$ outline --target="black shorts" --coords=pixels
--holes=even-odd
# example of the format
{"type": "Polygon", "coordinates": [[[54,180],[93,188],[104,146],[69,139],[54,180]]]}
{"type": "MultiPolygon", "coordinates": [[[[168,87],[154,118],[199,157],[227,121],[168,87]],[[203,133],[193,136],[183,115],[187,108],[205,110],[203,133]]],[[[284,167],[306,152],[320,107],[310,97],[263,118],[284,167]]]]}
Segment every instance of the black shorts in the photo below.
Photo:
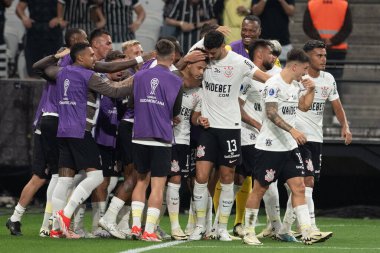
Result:
{"type": "Polygon", "coordinates": [[[305,169],[305,176],[313,176],[315,180],[315,181],[319,181],[321,168],[322,156],[322,143],[314,142],[307,142],[306,144],[299,146],[299,150],[300,150],[302,156],[305,169]]]}
{"type": "Polygon", "coordinates": [[[145,174],[151,171],[151,177],[166,177],[169,175],[171,168],[171,147],[156,146],[152,146],[133,143],[133,159],[137,172],[141,174],[145,174]]]}
{"type": "Polygon", "coordinates": [[[241,164],[236,166],[236,168],[235,173],[236,173],[245,177],[252,176],[253,174],[254,169],[256,165],[255,159],[257,151],[257,150],[254,145],[246,145],[241,147],[242,153],[242,162],[241,164]]]}
{"type": "Polygon", "coordinates": [[[267,186],[281,177],[285,181],[291,178],[298,177],[304,177],[305,175],[304,168],[301,155],[298,148],[289,151],[285,151],[277,152],[271,151],[257,150],[256,161],[256,166],[254,169],[254,178],[259,181],[262,186],[267,186]]]}
{"type": "Polygon", "coordinates": [[[77,171],[84,170],[92,168],[99,170],[101,169],[101,158],[98,146],[95,141],[90,132],[86,131],[83,139],[77,138],[58,138],[59,144],[59,168],[68,168],[73,169],[77,171]]]}
{"type": "Polygon", "coordinates": [[[133,123],[123,120],[121,120],[119,124],[118,131],[118,135],[117,139],[119,156],[121,159],[123,166],[126,166],[132,163],[133,163],[133,150],[132,139],[133,123]]]}
{"type": "Polygon", "coordinates": [[[177,144],[172,146],[172,151],[171,170],[169,176],[175,176],[180,175],[185,178],[189,177],[190,161],[190,147],[189,145],[181,144],[177,144]]]}
{"type": "Polygon", "coordinates": [[[98,144],[99,151],[101,156],[101,167],[103,172],[103,176],[106,177],[118,177],[119,175],[118,171],[117,170],[115,156],[116,153],[115,148],[102,145],[98,144]]]}
{"type": "Polygon", "coordinates": [[[58,122],[59,118],[55,116],[43,116],[40,121],[41,127],[41,139],[43,147],[43,150],[47,165],[49,170],[51,174],[58,174],[59,147],[57,136],[58,122]]]}
{"type": "Polygon", "coordinates": [[[207,129],[202,129],[197,148],[197,161],[208,161],[212,162],[217,165],[223,165],[232,168],[241,163],[241,142],[240,129],[227,129],[209,128],[207,129]]]}
{"type": "Polygon", "coordinates": [[[51,176],[51,174],[47,166],[47,165],[44,154],[42,140],[41,135],[35,133],[34,136],[33,160],[32,165],[32,174],[37,176],[42,179],[49,179],[51,176]]]}

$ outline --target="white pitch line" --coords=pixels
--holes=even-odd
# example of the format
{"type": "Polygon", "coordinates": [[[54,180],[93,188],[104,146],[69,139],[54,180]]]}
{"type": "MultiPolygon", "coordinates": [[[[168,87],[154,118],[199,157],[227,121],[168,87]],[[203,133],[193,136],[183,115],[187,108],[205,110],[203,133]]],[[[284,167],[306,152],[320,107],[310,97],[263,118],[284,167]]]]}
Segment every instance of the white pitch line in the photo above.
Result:
{"type": "Polygon", "coordinates": [[[190,241],[171,241],[173,242],[168,242],[159,244],[146,247],[139,248],[135,249],[132,249],[120,252],[121,253],[136,253],[143,252],[151,250],[165,248],[181,244],[190,241]]]}
{"type": "MultiPolygon", "coordinates": [[[[380,248],[360,248],[340,247],[323,247],[303,246],[297,247],[293,246],[289,247],[277,246],[256,246],[243,245],[239,246],[228,246],[228,248],[237,249],[257,248],[262,249],[272,249],[270,250],[277,249],[326,249],[345,250],[380,250],[380,248]]],[[[220,245],[192,245],[190,244],[186,246],[179,246],[173,247],[176,249],[200,248],[219,248],[222,246],[220,245]]]]}

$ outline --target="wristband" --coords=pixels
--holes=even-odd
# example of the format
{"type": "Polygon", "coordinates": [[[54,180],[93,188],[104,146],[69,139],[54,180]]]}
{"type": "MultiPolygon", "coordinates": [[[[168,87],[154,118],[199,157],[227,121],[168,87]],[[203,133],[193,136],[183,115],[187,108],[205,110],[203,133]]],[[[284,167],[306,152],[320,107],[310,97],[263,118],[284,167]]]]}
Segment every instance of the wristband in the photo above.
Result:
{"type": "Polygon", "coordinates": [[[134,59],[137,61],[137,64],[143,63],[144,61],[142,57],[143,56],[139,56],[134,59]]]}

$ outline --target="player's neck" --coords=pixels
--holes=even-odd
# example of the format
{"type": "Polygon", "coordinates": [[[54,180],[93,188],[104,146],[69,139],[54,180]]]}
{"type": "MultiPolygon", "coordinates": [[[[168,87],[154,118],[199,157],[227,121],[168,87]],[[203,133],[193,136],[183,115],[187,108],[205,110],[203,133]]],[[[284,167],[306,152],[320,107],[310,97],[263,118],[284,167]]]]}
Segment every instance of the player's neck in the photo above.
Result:
{"type": "Polygon", "coordinates": [[[316,70],[309,67],[308,71],[308,75],[313,78],[315,78],[319,77],[320,73],[320,70],[316,70]]]}
{"type": "Polygon", "coordinates": [[[294,79],[291,71],[288,71],[290,70],[286,68],[281,71],[280,75],[284,82],[290,85],[295,79],[294,79]]]}
{"type": "Polygon", "coordinates": [[[199,80],[195,79],[193,76],[192,77],[188,71],[181,71],[181,73],[183,77],[184,84],[184,88],[190,89],[190,88],[195,86],[196,85],[200,83],[199,80]]]}

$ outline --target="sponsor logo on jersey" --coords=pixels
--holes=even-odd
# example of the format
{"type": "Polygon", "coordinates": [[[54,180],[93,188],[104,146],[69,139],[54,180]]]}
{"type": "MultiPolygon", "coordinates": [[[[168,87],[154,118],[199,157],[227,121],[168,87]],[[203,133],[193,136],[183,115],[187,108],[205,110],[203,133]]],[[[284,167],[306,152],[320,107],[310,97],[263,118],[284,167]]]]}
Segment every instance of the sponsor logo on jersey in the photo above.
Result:
{"type": "Polygon", "coordinates": [[[197,154],[196,154],[198,158],[200,158],[204,156],[205,156],[205,146],[199,145],[197,148],[197,154]]]}
{"type": "Polygon", "coordinates": [[[296,113],[297,106],[285,106],[283,107],[282,108],[282,114],[285,115],[295,115],[296,113]]]}
{"type": "Polygon", "coordinates": [[[190,119],[190,114],[191,116],[192,109],[190,109],[186,107],[182,106],[181,108],[180,115],[184,116],[185,121],[186,120],[190,119]]]}
{"type": "Polygon", "coordinates": [[[253,68],[253,66],[248,60],[244,60],[244,62],[249,68],[251,71],[253,68]]]}
{"type": "Polygon", "coordinates": [[[254,107],[255,111],[260,111],[261,113],[262,109],[261,104],[259,103],[254,103],[254,107]]]}
{"type": "Polygon", "coordinates": [[[219,93],[219,97],[229,97],[229,94],[231,90],[231,86],[233,85],[222,84],[218,84],[212,83],[205,81],[205,89],[210,91],[219,93]]]}
{"type": "Polygon", "coordinates": [[[214,73],[221,73],[221,71],[217,68],[214,67],[214,73]]]}
{"type": "Polygon", "coordinates": [[[233,73],[233,67],[231,66],[228,66],[224,67],[224,76],[228,78],[232,77],[233,73]]]}
{"type": "Polygon", "coordinates": [[[179,161],[173,160],[171,163],[171,171],[174,172],[179,172],[180,168],[178,162],[179,161]]]}
{"type": "Polygon", "coordinates": [[[324,111],[325,103],[323,102],[313,102],[310,108],[310,110],[315,111],[322,111],[322,112],[324,111]]]}
{"type": "Polygon", "coordinates": [[[276,171],[272,170],[274,169],[268,169],[270,170],[266,170],[266,174],[264,178],[266,180],[264,181],[271,182],[274,180],[276,171]]]}

